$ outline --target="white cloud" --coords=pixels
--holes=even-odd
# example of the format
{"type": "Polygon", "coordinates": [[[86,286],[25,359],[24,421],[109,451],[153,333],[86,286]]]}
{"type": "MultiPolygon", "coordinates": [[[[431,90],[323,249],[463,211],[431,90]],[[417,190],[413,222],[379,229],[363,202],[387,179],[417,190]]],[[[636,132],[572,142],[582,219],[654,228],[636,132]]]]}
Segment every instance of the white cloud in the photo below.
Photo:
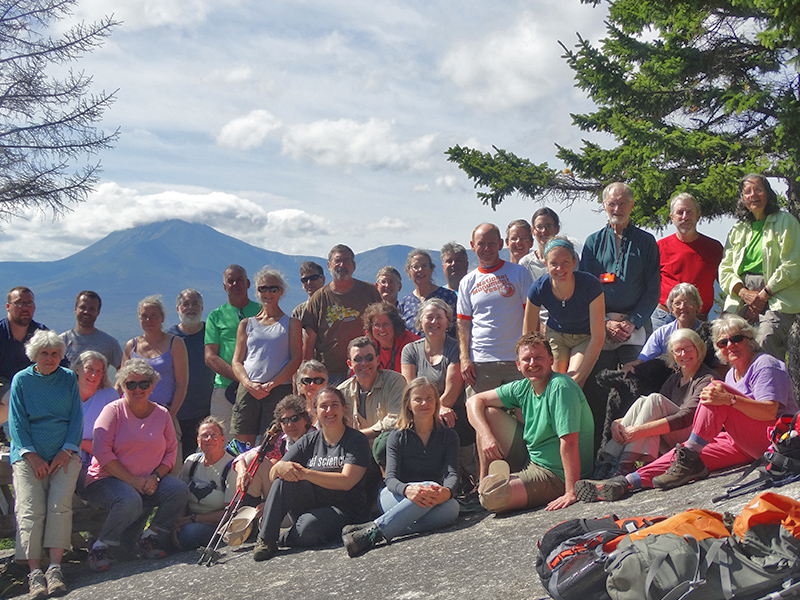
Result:
{"type": "Polygon", "coordinates": [[[82,0],[75,11],[75,15],[78,19],[85,18],[91,20],[97,19],[105,15],[114,14],[115,19],[123,22],[125,27],[138,30],[168,25],[172,26],[187,27],[203,22],[213,10],[225,4],[230,4],[237,0],[126,0],[122,3],[117,0],[82,0]]]}
{"type": "Polygon", "coordinates": [[[216,139],[217,145],[242,150],[247,150],[261,146],[271,132],[281,127],[281,122],[266,110],[260,109],[251,111],[248,115],[231,120],[223,126],[216,139]]]}
{"type": "MultiPolygon", "coordinates": [[[[6,260],[50,260],[70,255],[97,241],[114,231],[170,219],[179,219],[194,223],[209,224],[219,231],[257,246],[286,253],[307,253],[312,246],[316,249],[316,237],[328,234],[330,227],[326,219],[302,210],[287,208],[269,210],[249,199],[235,194],[197,189],[167,190],[149,194],[113,183],[100,184],[91,197],[58,220],[51,220],[45,225],[41,214],[30,209],[13,222],[13,230],[7,224],[0,240],[0,251],[6,260]]],[[[273,205],[278,204],[282,199],[273,196],[259,199],[273,205]]]]}
{"type": "Polygon", "coordinates": [[[430,155],[436,134],[426,135],[407,142],[398,142],[393,131],[394,121],[371,118],[366,122],[360,123],[350,119],[340,119],[336,121],[324,120],[289,127],[283,138],[283,153],[295,159],[308,159],[325,166],[353,167],[358,165],[373,168],[387,168],[403,170],[421,170],[429,167],[430,155]]]}
{"type": "Polygon", "coordinates": [[[457,177],[454,175],[447,175],[443,176],[436,177],[436,185],[440,187],[444,188],[448,190],[460,190],[464,188],[464,177],[457,177]]]}
{"type": "Polygon", "coordinates": [[[253,69],[249,66],[241,65],[237,67],[216,69],[210,72],[207,78],[210,81],[221,81],[227,83],[244,83],[250,81],[253,77],[253,69]]]}
{"type": "Polygon", "coordinates": [[[379,221],[374,222],[367,226],[368,229],[376,230],[380,230],[388,232],[399,232],[411,230],[412,226],[408,221],[401,219],[389,217],[383,217],[379,221]]]}
{"type": "Polygon", "coordinates": [[[530,12],[525,12],[514,26],[507,30],[495,31],[478,40],[466,40],[452,48],[440,61],[440,72],[457,86],[464,101],[478,109],[490,112],[497,112],[525,105],[543,97],[552,92],[555,82],[564,79],[564,61],[560,57],[563,51],[553,38],[552,33],[544,31],[540,24],[549,22],[536,17],[530,12]]]}

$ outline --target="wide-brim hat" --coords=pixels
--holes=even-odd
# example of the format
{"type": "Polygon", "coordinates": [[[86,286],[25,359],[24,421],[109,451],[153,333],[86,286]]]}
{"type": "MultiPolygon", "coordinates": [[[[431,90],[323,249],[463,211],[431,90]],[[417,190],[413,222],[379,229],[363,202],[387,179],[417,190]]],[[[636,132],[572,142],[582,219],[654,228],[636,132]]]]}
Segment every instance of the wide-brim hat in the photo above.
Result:
{"type": "Polygon", "coordinates": [[[232,518],[227,531],[223,537],[223,541],[230,546],[235,546],[240,545],[249,538],[254,523],[257,518],[257,510],[253,507],[241,507],[232,518]]]}
{"type": "Polygon", "coordinates": [[[495,460],[489,465],[488,475],[481,480],[478,490],[481,505],[488,511],[496,511],[504,509],[509,503],[511,495],[511,491],[509,486],[510,472],[510,468],[507,462],[503,460],[495,460]]]}

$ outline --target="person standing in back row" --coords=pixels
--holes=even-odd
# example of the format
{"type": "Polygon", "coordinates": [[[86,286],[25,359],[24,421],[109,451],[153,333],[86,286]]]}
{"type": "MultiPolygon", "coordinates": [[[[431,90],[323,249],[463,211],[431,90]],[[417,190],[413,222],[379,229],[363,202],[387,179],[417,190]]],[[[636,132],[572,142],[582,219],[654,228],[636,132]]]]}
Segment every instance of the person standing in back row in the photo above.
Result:
{"type": "Polygon", "coordinates": [[[331,282],[320,289],[309,299],[302,320],[302,324],[305,334],[303,345],[303,360],[314,358],[323,363],[329,372],[329,385],[337,385],[345,380],[348,374],[347,359],[347,348],[350,341],[363,335],[363,325],[361,317],[369,304],[382,301],[380,294],[374,285],[353,278],[356,265],[354,253],[347,245],[339,244],[330,249],[327,266],[332,278],[331,282]]]}
{"type": "Polygon", "coordinates": [[[261,309],[261,304],[250,300],[247,293],[251,285],[244,268],[236,264],[231,264],[225,271],[223,277],[223,285],[229,301],[210,313],[206,322],[205,347],[205,364],[216,373],[211,401],[211,415],[222,421],[226,439],[230,440],[230,424],[238,383],[231,366],[236,340],[236,336],[240,321],[258,314],[261,309]]]}

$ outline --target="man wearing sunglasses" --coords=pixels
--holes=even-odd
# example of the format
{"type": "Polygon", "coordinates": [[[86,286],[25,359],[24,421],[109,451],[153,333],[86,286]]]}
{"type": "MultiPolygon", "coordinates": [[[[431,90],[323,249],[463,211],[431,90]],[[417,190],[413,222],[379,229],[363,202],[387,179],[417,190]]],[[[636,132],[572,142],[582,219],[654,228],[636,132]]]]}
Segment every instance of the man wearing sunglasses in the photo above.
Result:
{"type": "Polygon", "coordinates": [[[238,382],[231,366],[236,340],[236,336],[240,321],[258,314],[262,305],[249,299],[248,293],[250,282],[245,269],[239,265],[231,264],[225,271],[223,277],[223,286],[228,297],[228,302],[209,313],[205,326],[204,355],[206,365],[216,373],[210,405],[211,415],[217,418],[223,423],[226,439],[230,440],[229,430],[236,390],[238,382]]]}
{"type": "Polygon", "coordinates": [[[369,304],[383,301],[374,285],[352,278],[356,265],[353,251],[346,245],[340,244],[333,247],[329,253],[327,266],[332,278],[331,282],[317,290],[308,301],[302,319],[302,324],[304,331],[303,360],[314,358],[323,363],[329,372],[329,383],[335,386],[345,380],[348,374],[348,342],[364,334],[361,316],[369,304]]]}
{"type": "Polygon", "coordinates": [[[394,429],[401,411],[402,396],[406,383],[405,378],[394,370],[379,369],[379,354],[372,340],[364,335],[349,341],[347,366],[353,371],[354,375],[338,386],[352,408],[352,427],[361,431],[371,442],[374,460],[369,461],[365,481],[367,497],[370,501],[375,497],[382,486],[382,475],[378,464],[385,465],[386,444],[389,432],[394,429]]]}
{"type": "MultiPolygon", "coordinates": [[[[312,261],[304,261],[300,267],[300,282],[309,299],[313,296],[314,293],[325,285],[325,277],[323,267],[317,263],[312,261]]],[[[292,312],[291,317],[302,320],[303,313],[307,304],[306,300],[295,307],[292,312]]]]}

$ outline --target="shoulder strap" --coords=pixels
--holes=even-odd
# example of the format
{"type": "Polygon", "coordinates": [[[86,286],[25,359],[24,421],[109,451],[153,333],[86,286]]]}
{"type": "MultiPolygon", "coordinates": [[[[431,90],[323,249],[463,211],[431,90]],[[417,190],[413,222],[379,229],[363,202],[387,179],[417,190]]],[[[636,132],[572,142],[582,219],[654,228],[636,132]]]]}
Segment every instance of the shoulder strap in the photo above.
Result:
{"type": "MultiPolygon", "coordinates": [[[[233,459],[230,459],[227,463],[223,469],[221,477],[221,489],[224,494],[227,488],[227,477],[232,467],[233,459]]],[[[189,479],[191,480],[195,473],[199,463],[202,460],[203,454],[199,452],[198,458],[192,462],[189,471],[189,479]]]]}

